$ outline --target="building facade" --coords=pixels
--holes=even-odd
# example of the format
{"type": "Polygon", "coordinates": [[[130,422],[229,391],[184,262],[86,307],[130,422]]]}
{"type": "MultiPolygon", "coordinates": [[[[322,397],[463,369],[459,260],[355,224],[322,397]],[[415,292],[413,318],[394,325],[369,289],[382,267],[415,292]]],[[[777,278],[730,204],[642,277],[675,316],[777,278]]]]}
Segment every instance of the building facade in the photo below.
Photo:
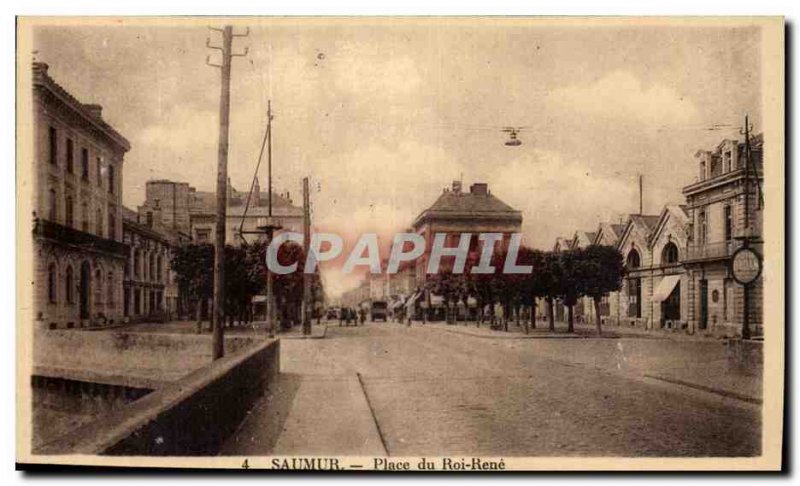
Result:
{"type": "Polygon", "coordinates": [[[446,247],[456,247],[462,233],[471,234],[470,254],[478,254],[479,250],[478,233],[499,233],[503,235],[502,241],[498,243],[496,251],[507,247],[511,234],[521,232],[522,213],[508,205],[492,194],[486,183],[473,183],[468,192],[463,191],[461,181],[454,181],[450,189],[446,188],[432,205],[420,213],[411,226],[412,231],[422,236],[426,243],[426,249],[422,256],[416,260],[415,274],[418,287],[422,287],[427,279],[427,269],[435,234],[446,234],[446,247]]]}
{"type": "Polygon", "coordinates": [[[123,286],[124,312],[125,320],[129,322],[147,321],[152,322],[162,322],[177,319],[183,310],[175,273],[171,268],[172,249],[189,241],[188,235],[165,226],[161,219],[161,212],[157,209],[149,218],[124,207],[123,218],[123,240],[128,246],[128,256],[125,266],[123,286]]]}
{"type": "MultiPolygon", "coordinates": [[[[451,188],[445,188],[443,192],[431,206],[420,213],[411,226],[412,231],[422,236],[426,243],[425,252],[415,263],[415,273],[416,287],[423,290],[429,277],[427,269],[436,234],[446,234],[445,247],[452,248],[458,246],[462,234],[471,234],[469,250],[470,259],[478,259],[482,248],[477,236],[481,233],[500,233],[503,239],[496,244],[495,253],[507,249],[512,234],[521,232],[522,213],[491,194],[487,183],[473,183],[467,192],[463,190],[461,181],[453,181],[451,188]]],[[[410,299],[410,303],[427,312],[427,318],[432,319],[444,318],[444,306],[443,299],[429,291],[421,291],[410,299]]],[[[465,313],[474,314],[474,310],[464,309],[465,313]]]]}
{"type": "MultiPolygon", "coordinates": [[[[215,242],[216,226],[216,193],[211,191],[198,191],[187,183],[167,180],[150,180],[146,186],[146,198],[144,203],[138,208],[138,212],[149,218],[158,207],[164,226],[190,235],[194,243],[211,243],[215,242]]],[[[264,224],[269,214],[269,194],[261,190],[257,179],[252,194],[248,202],[248,192],[237,191],[232,185],[229,179],[226,215],[226,244],[238,245],[243,243],[239,230],[242,229],[245,233],[257,231],[259,226],[264,224]]],[[[272,193],[272,210],[273,222],[281,226],[281,231],[303,232],[303,209],[294,205],[288,193],[280,194],[272,193]]],[[[244,238],[250,242],[265,237],[255,234],[245,234],[244,238]]]]}
{"type": "MultiPolygon", "coordinates": [[[[654,330],[673,330],[720,336],[741,336],[744,318],[745,296],[743,286],[735,282],[731,270],[731,260],[735,252],[746,244],[763,256],[762,226],[763,222],[761,192],[763,157],[763,139],[761,135],[751,138],[749,157],[746,143],[736,140],[724,140],[712,151],[698,151],[695,156],[699,171],[698,180],[682,189],[687,204],[665,206],[659,215],[631,215],[624,226],[601,223],[594,239],[594,244],[615,246],[623,256],[625,269],[622,289],[605,297],[601,305],[601,321],[607,325],[631,326],[654,330]]],[[[751,287],[749,307],[750,332],[756,336],[763,334],[763,288],[760,277],[751,287]]]]}
{"type": "Polygon", "coordinates": [[[81,103],[50,77],[46,63],[33,63],[34,185],[34,302],[37,324],[45,328],[65,328],[103,326],[119,323],[123,318],[122,283],[127,250],[122,240],[122,177],[124,156],[131,144],[102,118],[102,106],[81,103]]]}
{"type": "MultiPolygon", "coordinates": [[[[731,257],[746,242],[763,256],[763,219],[761,191],[763,180],[763,136],[759,135],[751,138],[749,158],[746,143],[736,140],[724,140],[712,151],[697,151],[695,156],[698,166],[698,181],[683,188],[690,222],[690,239],[686,256],[683,263],[688,273],[688,320],[691,326],[699,331],[717,334],[734,334],[741,331],[744,317],[744,288],[734,281],[731,272],[731,257]]],[[[750,297],[750,325],[755,336],[763,333],[763,285],[760,277],[753,285],[750,297]]]]}

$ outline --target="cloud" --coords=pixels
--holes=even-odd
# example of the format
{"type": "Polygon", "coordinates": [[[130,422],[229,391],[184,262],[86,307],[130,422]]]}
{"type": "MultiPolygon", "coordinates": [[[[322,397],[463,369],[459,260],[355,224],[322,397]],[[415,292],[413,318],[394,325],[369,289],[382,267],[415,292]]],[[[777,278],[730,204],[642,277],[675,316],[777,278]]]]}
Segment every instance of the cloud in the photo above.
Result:
{"type": "Polygon", "coordinates": [[[382,99],[394,99],[412,94],[421,86],[422,77],[413,59],[406,55],[390,51],[384,51],[373,45],[366,45],[358,43],[338,44],[336,51],[328,58],[334,71],[334,83],[337,89],[346,93],[353,93],[363,97],[382,99]]]}
{"type": "Polygon", "coordinates": [[[668,85],[658,84],[644,85],[638,77],[626,71],[614,71],[588,85],[576,84],[557,89],[551,92],[548,98],[555,108],[598,119],[635,123],[639,122],[652,126],[683,124],[695,121],[698,111],[693,102],[668,85]]]}
{"type": "Polygon", "coordinates": [[[635,182],[594,173],[587,164],[574,160],[565,160],[558,152],[535,150],[513,160],[501,170],[494,172],[489,178],[491,193],[523,213],[523,230],[525,244],[544,249],[551,248],[556,235],[569,236],[577,229],[593,231],[600,221],[616,220],[618,214],[632,212],[632,202],[636,200],[638,190],[635,182]],[[568,234],[563,234],[568,227],[568,234]]]}

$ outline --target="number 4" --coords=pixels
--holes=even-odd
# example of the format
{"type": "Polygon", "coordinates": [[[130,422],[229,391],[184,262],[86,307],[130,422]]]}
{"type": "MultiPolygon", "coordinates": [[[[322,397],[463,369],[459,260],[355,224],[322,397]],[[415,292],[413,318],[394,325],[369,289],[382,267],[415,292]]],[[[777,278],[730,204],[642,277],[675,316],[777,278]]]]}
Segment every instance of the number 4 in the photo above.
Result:
{"type": "Polygon", "coordinates": [[[249,469],[250,467],[248,461],[248,459],[245,459],[241,467],[244,469],[249,469]]]}

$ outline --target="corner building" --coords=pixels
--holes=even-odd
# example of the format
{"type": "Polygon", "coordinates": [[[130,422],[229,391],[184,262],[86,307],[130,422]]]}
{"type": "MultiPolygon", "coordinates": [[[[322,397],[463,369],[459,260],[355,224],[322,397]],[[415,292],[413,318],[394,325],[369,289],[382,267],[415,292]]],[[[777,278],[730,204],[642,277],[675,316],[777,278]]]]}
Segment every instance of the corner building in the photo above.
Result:
{"type": "Polygon", "coordinates": [[[130,143],[103,119],[101,105],[83,104],[50,77],[46,63],[33,63],[33,95],[34,159],[31,163],[34,171],[33,205],[34,303],[36,326],[49,329],[106,326],[120,322],[123,314],[122,285],[127,248],[122,241],[122,179],[124,154],[130,150],[130,143]]]}

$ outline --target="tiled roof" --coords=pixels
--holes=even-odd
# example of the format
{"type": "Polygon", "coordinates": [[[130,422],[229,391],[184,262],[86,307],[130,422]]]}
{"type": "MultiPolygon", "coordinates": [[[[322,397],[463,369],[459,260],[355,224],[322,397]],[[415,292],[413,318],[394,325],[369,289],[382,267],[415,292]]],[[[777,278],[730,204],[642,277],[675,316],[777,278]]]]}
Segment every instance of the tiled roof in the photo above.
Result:
{"type": "MultiPolygon", "coordinates": [[[[216,193],[209,191],[195,191],[193,194],[193,200],[191,203],[191,210],[198,212],[214,212],[216,209],[216,193]]],[[[247,193],[234,192],[228,203],[228,213],[234,213],[241,214],[244,210],[247,199],[247,193]]],[[[302,211],[302,209],[293,205],[287,198],[273,192],[272,197],[273,210],[277,210],[285,212],[291,212],[294,210],[302,211]]],[[[268,207],[268,192],[261,192],[257,206],[255,198],[251,198],[248,209],[248,215],[255,214],[265,213],[268,207]]]]}
{"type": "Polygon", "coordinates": [[[476,194],[465,192],[458,193],[449,191],[441,194],[431,206],[420,214],[416,220],[415,225],[430,217],[487,217],[520,221],[523,219],[521,213],[491,194],[476,194]]]}
{"type": "Polygon", "coordinates": [[[644,227],[648,232],[653,230],[658,223],[660,215],[649,215],[631,214],[629,218],[636,223],[644,227]]]}
{"type": "Polygon", "coordinates": [[[609,224],[609,228],[614,232],[618,239],[622,235],[625,229],[625,224],[609,224]]]}
{"type": "Polygon", "coordinates": [[[94,115],[86,105],[82,103],[73,96],[64,88],[53,80],[47,73],[48,69],[47,64],[37,62],[33,64],[33,85],[47,89],[68,106],[83,117],[86,121],[95,126],[102,132],[117,144],[125,151],[131,150],[130,142],[100,117],[94,115]]]}

